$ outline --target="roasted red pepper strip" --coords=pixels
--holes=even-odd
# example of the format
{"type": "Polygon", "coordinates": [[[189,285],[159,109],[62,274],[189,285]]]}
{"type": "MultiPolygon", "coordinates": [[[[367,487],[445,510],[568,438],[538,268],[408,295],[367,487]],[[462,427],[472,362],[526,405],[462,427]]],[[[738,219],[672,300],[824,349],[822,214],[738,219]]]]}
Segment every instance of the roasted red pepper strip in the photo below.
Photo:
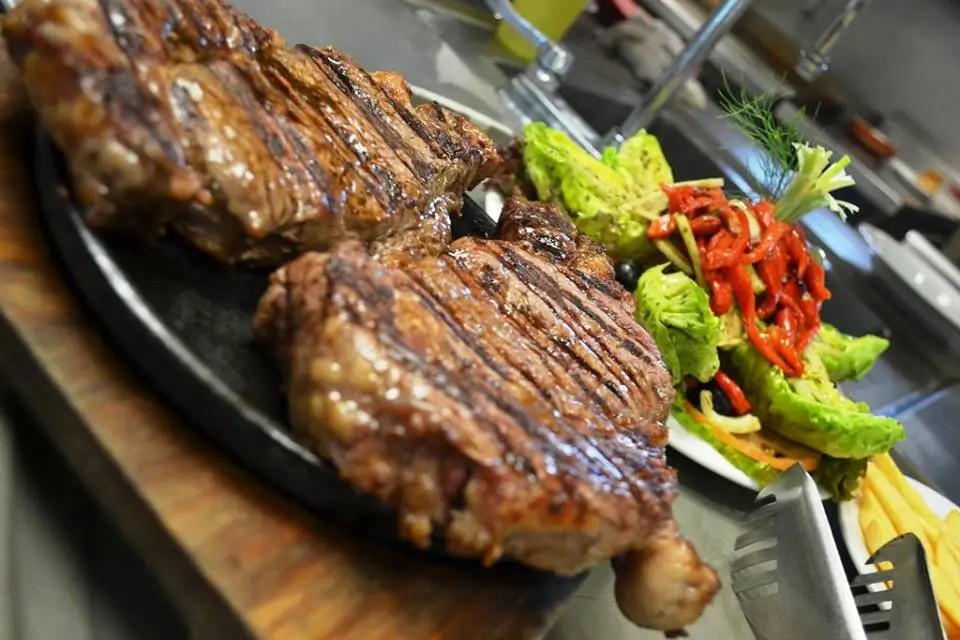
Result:
{"type": "Polygon", "coordinates": [[[797,322],[797,318],[793,310],[785,307],[780,309],[777,313],[775,321],[777,326],[784,332],[786,338],[790,344],[795,344],[798,331],[797,322]]]}
{"type": "MultiPolygon", "coordinates": [[[[709,287],[711,309],[715,315],[721,316],[729,311],[732,306],[732,289],[728,282],[726,282],[718,271],[704,271],[703,275],[709,287]]],[[[696,238],[697,247],[702,261],[707,249],[707,241],[701,236],[696,238]]]]}
{"type": "Polygon", "coordinates": [[[786,248],[787,255],[795,265],[797,277],[802,280],[812,259],[809,253],[802,231],[798,225],[794,225],[790,232],[785,235],[781,244],[786,248]]]}
{"type": "Polygon", "coordinates": [[[777,245],[768,257],[756,263],[756,270],[765,286],[764,299],[757,312],[760,319],[765,319],[772,315],[780,304],[787,268],[786,258],[781,245],[777,245]]]}
{"type": "Polygon", "coordinates": [[[796,377],[802,375],[804,369],[804,365],[798,351],[793,342],[779,326],[773,326],[768,329],[768,335],[776,350],[788,367],[784,372],[788,377],[796,377]]]}
{"type": "Polygon", "coordinates": [[[690,223],[691,228],[695,236],[712,235],[721,229],[722,225],[720,218],[714,215],[703,215],[692,219],[690,223]]]}
{"type": "Polygon", "coordinates": [[[714,379],[720,389],[728,399],[734,411],[738,415],[744,415],[750,411],[751,406],[740,386],[735,382],[726,374],[719,370],[714,379]]]}
{"type": "Polygon", "coordinates": [[[679,212],[685,210],[687,201],[688,202],[693,191],[693,187],[674,187],[666,185],[661,185],[661,189],[666,195],[668,199],[668,211],[673,212],[679,212]]]}
{"type": "Polygon", "coordinates": [[[728,312],[732,306],[733,299],[732,296],[733,292],[731,284],[723,278],[719,271],[704,271],[704,277],[709,286],[711,295],[710,302],[711,309],[715,315],[721,316],[728,312]]]}
{"type": "Polygon", "coordinates": [[[734,239],[732,235],[725,229],[720,229],[710,240],[707,245],[706,252],[712,252],[728,248],[732,243],[734,239]]]}
{"type": "Polygon", "coordinates": [[[709,249],[702,262],[704,269],[717,269],[729,267],[742,261],[742,257],[749,241],[749,229],[745,212],[728,207],[721,212],[734,238],[728,248],[709,249]]]}
{"type": "Polygon", "coordinates": [[[820,327],[821,322],[820,317],[820,311],[821,303],[815,299],[809,294],[800,297],[799,305],[802,312],[805,325],[803,330],[799,335],[796,342],[796,347],[799,352],[803,352],[815,336],[820,327]]]}
{"type": "Polygon", "coordinates": [[[678,187],[661,184],[661,188],[668,198],[668,211],[672,213],[681,213],[691,216],[704,209],[712,211],[725,206],[726,201],[721,189],[717,188],[702,189],[691,187],[678,187]]]}
{"type": "Polygon", "coordinates": [[[811,295],[807,294],[800,297],[797,302],[801,312],[804,323],[808,326],[815,322],[819,311],[819,306],[816,300],[811,295]]]}
{"type": "Polygon", "coordinates": [[[724,270],[728,280],[732,286],[734,295],[740,308],[745,330],[751,342],[765,358],[785,372],[790,371],[790,367],[785,363],[776,350],[761,333],[756,324],[755,300],[751,282],[745,264],[737,264],[724,270]]]}
{"type": "Polygon", "coordinates": [[[824,301],[831,298],[831,294],[825,285],[825,273],[823,267],[815,261],[811,260],[803,279],[807,289],[816,300],[820,301],[824,301]]]}
{"type": "Polygon", "coordinates": [[[673,214],[664,214],[659,217],[650,224],[647,233],[648,237],[652,239],[660,239],[668,237],[676,231],[676,223],[673,214]]]}
{"type": "Polygon", "coordinates": [[[765,230],[773,224],[774,220],[774,210],[772,205],[766,201],[759,201],[761,202],[754,203],[750,202],[748,204],[760,224],[762,230],[765,230]]]}
{"type": "Polygon", "coordinates": [[[784,223],[774,221],[763,233],[760,243],[751,251],[744,256],[744,262],[752,264],[757,262],[767,257],[772,250],[780,241],[784,235],[790,231],[791,226],[784,223]]]}

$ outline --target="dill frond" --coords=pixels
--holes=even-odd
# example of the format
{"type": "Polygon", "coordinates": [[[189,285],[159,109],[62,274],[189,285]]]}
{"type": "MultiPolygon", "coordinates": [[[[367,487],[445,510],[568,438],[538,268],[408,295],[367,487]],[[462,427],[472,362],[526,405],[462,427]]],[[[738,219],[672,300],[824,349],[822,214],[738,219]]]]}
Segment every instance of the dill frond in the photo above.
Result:
{"type": "Polygon", "coordinates": [[[742,88],[737,92],[732,89],[724,76],[724,87],[719,93],[719,103],[724,112],[724,117],[732,121],[756,144],[764,151],[760,161],[760,170],[763,175],[763,182],[774,198],[779,198],[787,188],[797,168],[796,146],[805,144],[806,140],[799,130],[797,124],[805,115],[803,109],[798,110],[795,121],[782,122],[774,115],[774,108],[780,96],[766,94],[756,97],[751,96],[742,88]]]}

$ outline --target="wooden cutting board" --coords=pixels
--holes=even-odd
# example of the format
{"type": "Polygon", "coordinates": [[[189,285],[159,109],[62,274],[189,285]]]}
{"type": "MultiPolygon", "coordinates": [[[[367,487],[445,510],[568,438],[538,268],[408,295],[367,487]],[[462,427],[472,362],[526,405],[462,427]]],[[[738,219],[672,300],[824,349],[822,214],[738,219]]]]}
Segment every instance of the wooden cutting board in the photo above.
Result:
{"type": "Polygon", "coordinates": [[[0,57],[0,312],[0,375],[13,386],[35,418],[153,570],[184,615],[196,638],[318,639],[323,638],[524,638],[544,635],[579,582],[514,567],[484,570],[475,563],[430,557],[405,547],[386,545],[302,511],[265,488],[193,435],[112,354],[107,344],[95,333],[63,280],[34,217],[30,163],[33,115],[11,65],[5,56],[0,57]]]}

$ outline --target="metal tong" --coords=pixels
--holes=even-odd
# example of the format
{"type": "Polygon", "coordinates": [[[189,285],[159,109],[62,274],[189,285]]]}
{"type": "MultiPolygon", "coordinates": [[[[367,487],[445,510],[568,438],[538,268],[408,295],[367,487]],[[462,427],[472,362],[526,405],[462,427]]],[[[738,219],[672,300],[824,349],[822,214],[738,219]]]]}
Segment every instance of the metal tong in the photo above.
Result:
{"type": "Polygon", "coordinates": [[[756,508],[745,517],[746,530],[735,542],[735,558],[731,567],[733,587],[749,624],[759,640],[830,639],[941,640],[945,637],[923,548],[916,536],[907,534],[890,541],[869,559],[869,564],[888,563],[893,567],[857,576],[848,584],[816,484],[798,463],[759,493],[756,508]],[[894,588],[886,588],[886,581],[892,581],[894,588]]]}
{"type": "Polygon", "coordinates": [[[854,577],[851,583],[862,623],[870,640],[931,639],[941,640],[945,635],[923,546],[914,534],[907,533],[892,540],[879,549],[867,562],[876,571],[863,573],[854,577]],[[880,566],[881,562],[891,564],[892,568],[880,566]]]}
{"type": "Polygon", "coordinates": [[[751,627],[759,640],[808,640],[812,638],[866,640],[866,636],[836,548],[816,484],[798,463],[758,493],[757,508],[745,517],[746,530],[735,542],[735,558],[731,567],[733,588],[751,627]]]}

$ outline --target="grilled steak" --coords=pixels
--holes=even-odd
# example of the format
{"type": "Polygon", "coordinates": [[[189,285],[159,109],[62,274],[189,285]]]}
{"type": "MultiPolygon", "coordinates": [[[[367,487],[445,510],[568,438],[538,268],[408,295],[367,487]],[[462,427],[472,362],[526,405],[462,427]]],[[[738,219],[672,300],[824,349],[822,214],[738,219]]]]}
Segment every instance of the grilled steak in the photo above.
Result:
{"type": "Polygon", "coordinates": [[[287,47],[283,40],[220,0],[26,0],[3,20],[4,37],[43,122],[67,157],[77,196],[86,207],[90,225],[155,233],[169,226],[220,260],[272,262],[301,249],[325,249],[343,238],[370,241],[398,237],[380,250],[436,254],[449,240],[448,213],[458,211],[463,191],[492,173],[499,161],[493,143],[465,119],[434,104],[412,108],[409,86],[397,74],[368,74],[349,57],[331,48],[287,47]]]}
{"type": "Polygon", "coordinates": [[[256,314],[255,333],[276,352],[287,375],[293,428],[320,454],[334,463],[346,481],[398,508],[403,536],[425,546],[435,530],[443,531],[451,553],[481,556],[490,563],[505,555],[546,570],[570,575],[615,555],[624,610],[643,625],[672,630],[695,620],[718,586],[716,575],[675,532],[670,506],[677,490],[675,472],[665,463],[665,420],[674,394],[671,380],[649,335],[634,321],[632,297],[615,280],[611,265],[600,247],[580,233],[552,207],[511,199],[502,213],[499,240],[460,238],[440,255],[389,268],[355,244],[342,244],[328,254],[308,253],[275,273],[256,314]]]}

